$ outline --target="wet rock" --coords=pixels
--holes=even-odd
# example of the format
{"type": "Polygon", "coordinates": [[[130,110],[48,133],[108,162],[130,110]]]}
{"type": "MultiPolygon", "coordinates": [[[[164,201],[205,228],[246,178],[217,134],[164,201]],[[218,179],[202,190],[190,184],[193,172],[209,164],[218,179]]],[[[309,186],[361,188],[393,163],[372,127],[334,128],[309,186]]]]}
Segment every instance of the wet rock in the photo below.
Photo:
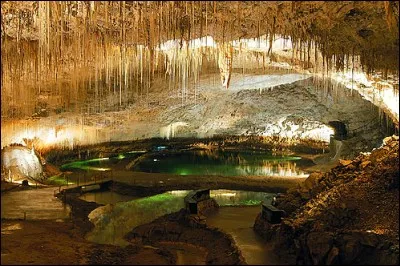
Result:
{"type": "Polygon", "coordinates": [[[211,198],[210,199],[204,200],[197,203],[198,213],[203,215],[203,214],[205,215],[215,211],[219,208],[219,206],[215,199],[211,198]]]}
{"type": "Polygon", "coordinates": [[[261,213],[259,213],[256,218],[253,228],[254,231],[261,236],[266,240],[270,240],[275,238],[279,229],[280,225],[278,224],[270,224],[267,220],[263,218],[261,213]]]}

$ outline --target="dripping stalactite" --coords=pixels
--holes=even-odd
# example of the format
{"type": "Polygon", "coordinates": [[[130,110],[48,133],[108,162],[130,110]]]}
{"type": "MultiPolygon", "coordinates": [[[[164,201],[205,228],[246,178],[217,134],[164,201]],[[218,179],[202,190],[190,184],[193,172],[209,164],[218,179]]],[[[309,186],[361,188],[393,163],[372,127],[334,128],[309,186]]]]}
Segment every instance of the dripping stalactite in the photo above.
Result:
{"type": "Polygon", "coordinates": [[[2,265],[15,264],[221,265],[399,265],[399,3],[394,1],[56,1],[1,1],[1,244],[2,265]]]}

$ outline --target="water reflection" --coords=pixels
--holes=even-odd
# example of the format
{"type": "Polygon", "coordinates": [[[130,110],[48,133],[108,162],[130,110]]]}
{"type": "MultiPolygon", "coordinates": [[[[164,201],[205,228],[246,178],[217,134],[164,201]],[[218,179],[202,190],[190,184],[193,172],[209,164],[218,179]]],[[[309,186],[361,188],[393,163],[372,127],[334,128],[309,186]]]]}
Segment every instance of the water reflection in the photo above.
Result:
{"type": "Polygon", "coordinates": [[[225,190],[221,189],[219,190],[210,190],[210,197],[214,198],[220,206],[240,206],[259,205],[262,201],[266,201],[271,200],[274,194],[262,192],[245,191],[231,190],[225,190]]]}
{"type": "Polygon", "coordinates": [[[104,205],[109,204],[114,204],[120,202],[130,201],[135,199],[139,199],[140,197],[133,196],[129,195],[122,195],[112,191],[102,191],[100,192],[88,192],[79,197],[81,199],[90,202],[96,202],[96,203],[104,205]]]}
{"type": "Polygon", "coordinates": [[[63,165],[59,168],[63,171],[89,170],[92,171],[109,171],[113,169],[117,169],[119,168],[124,169],[124,166],[132,160],[142,155],[146,151],[129,151],[131,152],[122,153],[112,157],[96,158],[87,160],[83,160],[71,162],[63,165]]]}
{"type": "Polygon", "coordinates": [[[119,202],[115,204],[109,204],[105,206],[102,206],[92,211],[89,215],[89,219],[96,227],[87,236],[87,240],[102,244],[113,244],[123,246],[125,246],[129,243],[122,237],[134,228],[140,225],[148,223],[163,215],[177,211],[184,207],[184,198],[188,192],[174,193],[168,192],[157,195],[124,202],[119,202]]]}
{"type": "MultiPolygon", "coordinates": [[[[113,244],[123,246],[129,244],[122,237],[134,228],[140,225],[148,223],[163,215],[178,211],[184,207],[184,197],[191,191],[187,190],[176,190],[153,196],[131,200],[126,202],[117,202],[121,200],[126,196],[115,193],[111,196],[114,198],[107,203],[116,202],[115,203],[100,207],[92,211],[89,215],[89,219],[95,226],[92,232],[87,235],[87,239],[94,242],[102,244],[113,244]]],[[[214,198],[220,206],[235,206],[256,205],[260,204],[262,200],[270,199],[274,194],[260,192],[225,190],[210,190],[210,196],[214,198]]],[[[98,194],[95,199],[104,198],[98,195],[102,193],[108,195],[106,192],[94,192],[98,194]]]]}
{"type": "Polygon", "coordinates": [[[201,151],[187,151],[176,153],[160,153],[148,156],[135,165],[133,171],[160,173],[168,173],[182,175],[209,175],[240,176],[253,175],[260,176],[278,176],[305,177],[308,175],[300,168],[311,163],[297,156],[277,156],[270,153],[262,152],[244,152],[199,150],[201,151]]]}
{"type": "MultiPolygon", "coordinates": [[[[147,154],[136,163],[132,169],[134,171],[156,173],[168,173],[182,175],[211,175],[234,176],[246,176],[250,175],[259,176],[276,176],[299,177],[305,177],[309,175],[302,170],[303,167],[312,165],[311,161],[302,158],[297,156],[277,156],[267,152],[247,151],[239,151],[199,150],[172,152],[162,150],[161,152],[147,154]]],[[[143,150],[136,152],[128,152],[111,157],[77,161],[65,164],[61,168],[62,171],[68,170],[75,171],[79,170],[96,171],[124,170],[127,165],[135,161],[139,156],[144,154],[143,150]]]]}

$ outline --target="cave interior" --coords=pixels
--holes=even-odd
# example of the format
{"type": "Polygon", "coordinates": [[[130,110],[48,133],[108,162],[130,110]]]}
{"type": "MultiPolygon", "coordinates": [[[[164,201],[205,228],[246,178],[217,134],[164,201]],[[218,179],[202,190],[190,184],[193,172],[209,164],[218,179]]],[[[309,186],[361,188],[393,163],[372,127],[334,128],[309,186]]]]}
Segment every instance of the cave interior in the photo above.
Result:
{"type": "Polygon", "coordinates": [[[2,259],[6,263],[57,263],[57,256],[44,258],[39,248],[21,258],[17,255],[36,241],[21,233],[6,233],[25,227],[51,237],[57,236],[57,230],[82,230],[69,243],[79,243],[80,249],[74,253],[59,243],[53,245],[71,255],[64,263],[79,264],[116,263],[217,264],[246,263],[253,264],[399,264],[398,214],[399,200],[398,136],[399,132],[399,1],[1,1],[1,119],[2,259]],[[75,229],[58,228],[55,219],[76,225],[75,229]],[[239,233],[233,219],[249,230],[239,233]],[[12,250],[11,245],[23,239],[20,249],[12,250]],[[163,224],[164,233],[152,234],[163,224]],[[41,201],[52,197],[54,206],[41,201]],[[261,252],[253,252],[248,246],[257,247],[261,252]],[[217,236],[223,239],[210,246],[217,236]],[[45,221],[42,229],[36,221],[45,221]],[[179,226],[180,238],[174,237],[179,226]],[[212,226],[226,230],[223,234],[212,226]],[[217,214],[207,211],[218,208],[217,214]]]}

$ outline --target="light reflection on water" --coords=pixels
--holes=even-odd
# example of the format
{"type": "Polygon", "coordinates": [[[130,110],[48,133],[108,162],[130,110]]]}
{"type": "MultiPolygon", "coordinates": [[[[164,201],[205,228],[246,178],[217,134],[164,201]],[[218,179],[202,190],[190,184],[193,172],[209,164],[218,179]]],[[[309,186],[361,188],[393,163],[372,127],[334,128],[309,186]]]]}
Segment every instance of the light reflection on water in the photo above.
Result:
{"type": "MultiPolygon", "coordinates": [[[[297,156],[277,156],[267,152],[259,152],[207,150],[190,150],[192,151],[168,152],[161,152],[145,155],[136,163],[132,169],[133,171],[154,173],[167,173],[181,175],[211,175],[234,176],[275,176],[298,177],[306,177],[309,175],[301,169],[310,165],[310,161],[297,156]]],[[[110,158],[100,158],[73,162],[63,165],[60,169],[75,171],[79,170],[94,171],[105,171],[122,169],[123,168],[144,153],[126,153],[110,158]]]]}
{"type": "Polygon", "coordinates": [[[234,176],[246,176],[250,175],[259,176],[273,176],[304,177],[309,176],[300,168],[310,163],[300,157],[294,156],[277,156],[264,152],[250,152],[218,151],[187,151],[176,153],[164,153],[156,154],[146,157],[134,166],[133,170],[141,172],[168,173],[182,175],[211,175],[234,176]]]}
{"type": "Polygon", "coordinates": [[[91,241],[102,244],[113,244],[123,246],[125,246],[129,243],[122,237],[134,228],[140,225],[148,223],[163,215],[177,211],[184,207],[184,198],[188,192],[184,193],[174,194],[167,192],[162,194],[119,203],[102,206],[92,211],[89,215],[89,219],[95,226],[93,230],[86,236],[89,241],[91,241]]]}
{"type": "MultiPolygon", "coordinates": [[[[187,190],[178,190],[176,191],[171,191],[153,196],[131,200],[126,202],[119,202],[102,206],[94,210],[89,215],[89,219],[96,227],[85,237],[90,241],[102,244],[113,244],[123,246],[129,244],[122,237],[134,228],[140,225],[148,223],[163,215],[178,211],[184,207],[184,197],[191,191],[187,190]]],[[[260,204],[262,200],[267,200],[271,198],[273,194],[261,192],[240,191],[230,190],[210,190],[210,196],[214,198],[220,206],[233,206],[256,205],[260,204]]],[[[118,194],[114,193],[113,198],[113,202],[117,202],[118,194]]],[[[96,192],[100,194],[105,192],[96,192]]],[[[99,195],[97,199],[101,198],[99,195]]],[[[112,194],[106,194],[109,196],[112,194]]]]}
{"type": "Polygon", "coordinates": [[[229,190],[219,189],[221,190],[210,190],[210,197],[214,198],[220,206],[240,206],[259,205],[263,201],[272,199],[274,194],[270,193],[260,192],[247,191],[229,190]]]}
{"type": "Polygon", "coordinates": [[[79,198],[86,201],[91,202],[96,202],[96,203],[105,205],[106,204],[114,204],[119,202],[123,202],[130,201],[135,199],[139,199],[140,197],[133,196],[129,195],[122,195],[112,191],[102,191],[100,192],[87,192],[83,194],[79,198]]]}

